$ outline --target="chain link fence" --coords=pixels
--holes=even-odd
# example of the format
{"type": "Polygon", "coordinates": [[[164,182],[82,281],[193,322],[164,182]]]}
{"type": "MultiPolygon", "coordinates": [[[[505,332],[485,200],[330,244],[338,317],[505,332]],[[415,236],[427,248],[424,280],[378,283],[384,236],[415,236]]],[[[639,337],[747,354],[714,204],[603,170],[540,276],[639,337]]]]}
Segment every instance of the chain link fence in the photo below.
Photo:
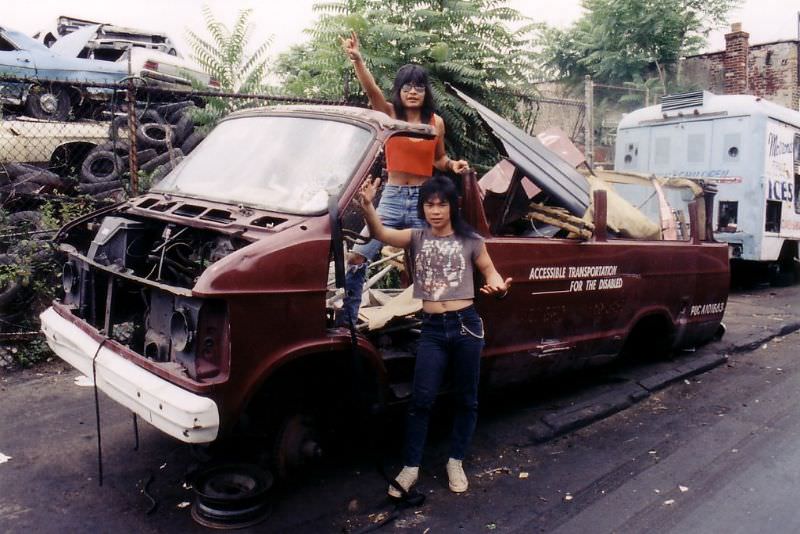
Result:
{"type": "Polygon", "coordinates": [[[38,314],[54,297],[60,284],[61,269],[52,239],[63,223],[103,206],[122,201],[147,189],[174,167],[197,146],[217,121],[232,111],[275,104],[346,104],[346,102],[267,95],[228,94],[214,91],[184,91],[150,87],[133,78],[115,84],[68,81],[47,81],[0,76],[0,368],[9,366],[12,360],[24,361],[18,343],[43,345],[38,337],[38,314]]]}
{"type": "MultiPolygon", "coordinates": [[[[116,83],[48,81],[0,76],[0,354],[6,341],[26,340],[37,334],[37,315],[55,295],[60,282],[60,269],[51,239],[64,222],[108,204],[119,202],[148,189],[192,151],[219,120],[233,111],[276,104],[364,105],[360,103],[270,95],[231,94],[214,91],[171,90],[144,85],[139,78],[129,78],[116,83]]],[[[542,95],[535,97],[516,95],[521,126],[533,136],[554,125],[579,144],[584,143],[585,102],[560,95],[542,95]]]]}

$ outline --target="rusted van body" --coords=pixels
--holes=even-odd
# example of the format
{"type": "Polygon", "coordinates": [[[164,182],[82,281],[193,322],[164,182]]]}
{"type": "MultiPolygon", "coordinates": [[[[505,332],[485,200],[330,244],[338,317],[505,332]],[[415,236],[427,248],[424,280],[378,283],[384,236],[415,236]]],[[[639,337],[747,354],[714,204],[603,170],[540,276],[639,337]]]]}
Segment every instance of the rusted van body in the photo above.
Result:
{"type": "MultiPolygon", "coordinates": [[[[192,154],[149,193],[67,224],[57,236],[66,257],[63,276],[64,296],[42,314],[42,328],[53,351],[85,374],[96,377],[97,387],[163,431],[185,442],[211,442],[230,433],[248,409],[258,406],[256,421],[292,420],[293,411],[339,410],[352,390],[373,392],[377,402],[402,402],[409,392],[419,322],[411,310],[373,330],[361,323],[355,333],[335,325],[336,283],[343,275],[343,241],[363,224],[351,202],[362,180],[381,171],[384,141],[393,135],[432,136],[432,128],[399,122],[374,111],[344,107],[296,106],[238,112],[225,119],[192,154]]],[[[702,343],[718,331],[728,295],[727,245],[714,242],[695,202],[691,204],[691,228],[683,240],[645,240],[620,237],[606,225],[606,196],[595,193],[592,237],[576,239],[557,227],[493,220],[492,213],[507,216],[524,179],[543,184],[520,155],[507,154],[512,171],[507,196],[487,218],[474,180],[463,180],[465,212],[483,235],[499,272],[515,279],[510,293],[502,300],[480,296],[475,300],[487,329],[481,376],[486,386],[497,387],[568,369],[607,361],[645,337],[653,352],[702,343]]],[[[269,427],[281,433],[289,463],[303,455],[306,432],[296,418],[289,425],[269,427]]],[[[536,153],[562,166],[557,157],[539,146],[536,153]]]]}

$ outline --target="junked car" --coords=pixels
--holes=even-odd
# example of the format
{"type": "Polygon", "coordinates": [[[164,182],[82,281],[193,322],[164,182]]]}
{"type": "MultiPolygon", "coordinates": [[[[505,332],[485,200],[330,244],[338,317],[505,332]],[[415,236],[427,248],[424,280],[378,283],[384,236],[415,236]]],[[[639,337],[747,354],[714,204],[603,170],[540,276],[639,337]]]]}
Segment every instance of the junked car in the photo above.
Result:
{"type": "Polygon", "coordinates": [[[114,63],[82,58],[64,56],[20,32],[0,26],[0,104],[20,108],[28,115],[35,118],[63,121],[68,118],[72,110],[94,99],[105,99],[108,89],[80,87],[80,83],[116,84],[127,75],[127,69],[114,63]]]}
{"type": "Polygon", "coordinates": [[[165,34],[118,26],[60,17],[58,27],[63,29],[63,34],[60,38],[50,41],[50,47],[65,56],[85,58],[111,62],[122,66],[133,75],[141,78],[147,85],[172,90],[190,90],[195,86],[201,89],[212,90],[219,90],[219,81],[209,75],[197,65],[183,57],[169,38],[165,34]]]}
{"type": "MultiPolygon", "coordinates": [[[[405,287],[409,276],[396,250],[372,266],[378,273],[368,281],[360,319],[353,329],[337,327],[333,317],[341,299],[347,241],[358,240],[363,221],[353,205],[362,180],[382,174],[385,142],[393,136],[432,137],[431,126],[407,124],[371,110],[329,106],[281,106],[232,113],[176,168],[146,194],[68,223],[56,237],[65,255],[62,297],[40,316],[48,344],[62,358],[95,380],[98,388],[164,432],[189,444],[212,442],[243,428],[265,437],[276,472],[282,476],[320,454],[326,443],[322,422],[353,415],[361,403],[391,405],[403,403],[410,395],[421,306],[405,287]],[[400,287],[378,289],[375,280],[387,269],[400,269],[400,287]]],[[[675,189],[673,213],[684,213],[679,232],[663,231],[661,208],[652,216],[638,212],[607,180],[583,174],[528,135],[467,96],[459,96],[482,116],[498,146],[498,166],[483,177],[484,197],[474,176],[461,179],[465,215],[484,238],[498,270],[516,281],[505,299],[478,296],[476,303],[485,321],[486,345],[482,358],[482,384],[496,388],[575,368],[608,362],[624,352],[638,359],[705,342],[718,333],[727,300],[728,268],[726,245],[714,242],[705,207],[712,192],[679,184],[655,184],[645,177],[617,177],[637,189],[675,189]]]]}
{"type": "Polygon", "coordinates": [[[108,124],[97,122],[57,122],[21,117],[20,118],[0,121],[0,163],[11,163],[18,162],[40,164],[53,168],[57,168],[64,165],[79,166],[82,159],[91,149],[108,141],[108,124]]]}
{"type": "Polygon", "coordinates": [[[20,32],[0,27],[0,103],[15,108],[34,118],[64,121],[72,115],[94,117],[99,104],[105,103],[113,92],[113,86],[131,75],[142,79],[147,86],[173,90],[191,90],[194,83],[211,90],[219,88],[218,82],[183,58],[153,49],[137,46],[128,41],[111,45],[108,40],[95,41],[103,31],[102,24],[83,27],[52,43],[50,48],[20,32]],[[116,54],[100,53],[110,47],[116,54]]]}

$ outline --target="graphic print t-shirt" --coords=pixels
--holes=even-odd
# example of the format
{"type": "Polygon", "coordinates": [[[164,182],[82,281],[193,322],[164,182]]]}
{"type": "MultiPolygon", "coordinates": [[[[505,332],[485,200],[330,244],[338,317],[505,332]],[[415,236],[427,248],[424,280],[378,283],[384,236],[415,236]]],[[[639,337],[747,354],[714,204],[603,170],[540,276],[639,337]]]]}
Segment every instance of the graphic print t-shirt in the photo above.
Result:
{"type": "Polygon", "coordinates": [[[412,230],[411,255],[414,267],[414,297],[429,301],[441,301],[474,298],[473,268],[474,262],[481,250],[482,238],[476,235],[471,238],[461,238],[454,234],[444,237],[433,236],[428,228],[412,230]]]}

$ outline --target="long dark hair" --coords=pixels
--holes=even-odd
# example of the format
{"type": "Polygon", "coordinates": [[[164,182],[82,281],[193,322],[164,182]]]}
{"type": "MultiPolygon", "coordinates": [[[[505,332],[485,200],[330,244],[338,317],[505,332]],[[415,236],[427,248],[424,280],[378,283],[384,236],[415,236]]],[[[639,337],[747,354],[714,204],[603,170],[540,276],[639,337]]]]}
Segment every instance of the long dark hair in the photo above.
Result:
{"type": "Polygon", "coordinates": [[[407,83],[413,83],[424,85],[425,91],[421,112],[422,121],[425,125],[429,123],[434,112],[434,106],[432,90],[427,72],[423,67],[415,64],[406,64],[397,71],[391,94],[391,99],[395,112],[396,117],[401,120],[407,120],[406,111],[400,96],[402,86],[407,83]]]}
{"type": "Polygon", "coordinates": [[[424,207],[424,203],[434,198],[448,203],[450,211],[450,220],[454,231],[457,236],[465,238],[470,238],[477,237],[475,230],[463,219],[459,198],[459,193],[457,188],[453,181],[447,176],[440,174],[435,174],[420,187],[418,204],[417,208],[418,216],[421,220],[425,220],[424,207]]]}

